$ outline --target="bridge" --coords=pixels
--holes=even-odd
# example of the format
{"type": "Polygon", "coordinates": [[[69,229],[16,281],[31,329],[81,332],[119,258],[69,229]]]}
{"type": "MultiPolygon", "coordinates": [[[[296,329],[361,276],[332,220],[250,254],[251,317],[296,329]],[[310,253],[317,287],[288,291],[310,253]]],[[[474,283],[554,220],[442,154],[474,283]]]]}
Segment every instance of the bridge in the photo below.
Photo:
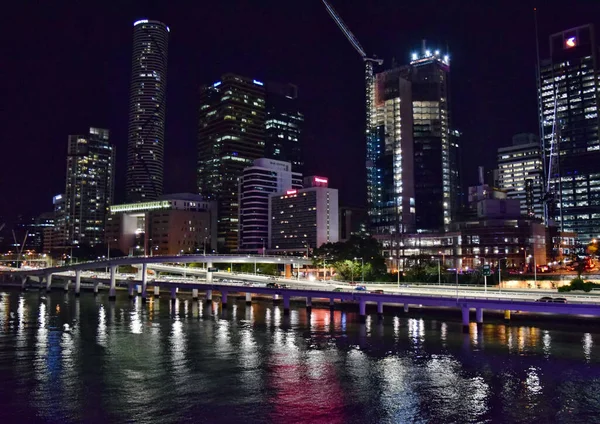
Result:
{"type": "Polygon", "coordinates": [[[186,255],[184,256],[138,257],[117,258],[43,269],[0,269],[0,275],[6,279],[20,279],[22,288],[26,286],[28,279],[38,280],[40,287],[51,291],[52,277],[66,282],[64,287],[67,291],[74,277],[75,283],[75,296],[80,294],[82,279],[92,283],[94,292],[98,293],[99,286],[108,283],[110,300],[115,299],[117,280],[124,281],[128,288],[129,296],[134,297],[136,286],[143,302],[147,301],[149,285],[154,287],[154,296],[159,297],[161,289],[169,290],[172,301],[176,299],[179,289],[191,290],[193,300],[199,300],[199,291],[205,292],[205,299],[211,303],[214,290],[219,292],[222,307],[227,308],[229,293],[245,293],[246,303],[251,303],[253,295],[268,296],[283,303],[284,314],[289,313],[290,298],[305,300],[307,309],[312,309],[312,299],[326,299],[333,308],[335,301],[357,303],[361,321],[365,321],[367,303],[376,304],[378,316],[382,317],[384,305],[402,305],[406,313],[410,307],[419,306],[461,309],[463,326],[469,327],[471,309],[475,309],[476,323],[483,323],[483,310],[504,311],[505,319],[510,319],[511,311],[558,314],[600,316],[600,296],[564,295],[568,303],[540,302],[540,297],[551,292],[521,290],[507,291],[462,289],[451,287],[395,287],[388,285],[369,285],[358,290],[347,283],[337,282],[313,282],[306,280],[278,278],[276,283],[286,283],[287,287],[269,287],[268,283],[276,277],[215,271],[209,271],[213,263],[247,263],[310,264],[310,260],[303,258],[236,255],[186,255]],[[117,265],[129,265],[141,268],[141,276],[116,274],[117,265]],[[186,275],[183,277],[159,277],[148,280],[148,268],[186,275]],[[207,269],[180,267],[167,264],[196,262],[207,263],[207,269]],[[111,270],[107,273],[92,273],[88,271],[107,268],[111,270]]]}

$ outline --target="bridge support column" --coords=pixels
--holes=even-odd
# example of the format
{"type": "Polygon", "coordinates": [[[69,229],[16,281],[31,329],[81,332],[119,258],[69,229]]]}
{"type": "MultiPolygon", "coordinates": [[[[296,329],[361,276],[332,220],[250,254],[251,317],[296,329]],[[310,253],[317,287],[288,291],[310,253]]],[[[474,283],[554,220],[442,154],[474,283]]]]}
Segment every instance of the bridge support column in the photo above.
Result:
{"type": "Polygon", "coordinates": [[[192,297],[193,301],[198,301],[198,289],[192,289],[192,297]]]}
{"type": "Polygon", "coordinates": [[[160,286],[155,283],[154,288],[154,296],[155,298],[159,298],[160,296],[160,286]]]}
{"type": "Polygon", "coordinates": [[[403,305],[404,307],[404,313],[408,313],[409,311],[409,304],[405,304],[403,305]]]}
{"type": "Polygon", "coordinates": [[[207,290],[206,293],[206,302],[208,303],[212,302],[212,290],[207,290]]]}
{"type": "Polygon", "coordinates": [[[77,270],[75,276],[75,296],[78,297],[80,296],[81,284],[81,271],[79,270],[77,270]]]}
{"type": "Polygon", "coordinates": [[[51,291],[52,275],[53,274],[47,274],[45,278],[46,278],[46,292],[50,292],[51,291]]]}
{"type": "Polygon", "coordinates": [[[511,316],[511,311],[509,310],[505,310],[504,313],[504,318],[505,322],[510,322],[511,316]]]}
{"type": "Polygon", "coordinates": [[[115,300],[116,298],[116,265],[111,265],[110,268],[110,281],[109,296],[109,300],[115,300]]]}
{"type": "Polygon", "coordinates": [[[136,285],[133,283],[129,283],[128,286],[128,295],[129,299],[132,299],[135,295],[135,291],[136,285]]]}
{"type": "Polygon", "coordinates": [[[278,304],[280,301],[280,296],[278,294],[274,294],[273,297],[273,302],[274,304],[278,304]]]}
{"type": "Polygon", "coordinates": [[[70,283],[70,280],[66,280],[65,284],[64,285],[64,291],[67,292],[68,292],[70,283]]]}
{"type": "Polygon", "coordinates": [[[476,308],[476,323],[479,325],[483,324],[483,309],[481,308],[476,308]]]}
{"type": "MultiPolygon", "coordinates": [[[[290,314],[290,299],[289,295],[283,295],[283,301],[284,315],[286,316],[290,314]]],[[[275,296],[277,296],[276,294],[275,296]]]]}
{"type": "Polygon", "coordinates": [[[359,303],[359,307],[360,321],[361,323],[365,323],[366,321],[366,301],[364,300],[360,300],[359,303]]]}
{"type": "Polygon", "coordinates": [[[329,309],[333,309],[335,305],[334,298],[330,298],[329,306],[331,308],[329,309]]]}
{"type": "Polygon", "coordinates": [[[21,279],[21,288],[22,290],[26,290],[27,278],[27,276],[22,276],[21,279]]]}
{"type": "Polygon", "coordinates": [[[380,320],[383,319],[383,302],[381,301],[379,301],[377,305],[377,309],[378,317],[380,320]]]}
{"type": "Polygon", "coordinates": [[[207,269],[206,276],[206,283],[208,284],[212,284],[213,280],[213,273],[208,271],[208,269],[213,267],[213,266],[212,262],[207,262],[206,265],[207,269]]]}
{"type": "Polygon", "coordinates": [[[146,302],[147,298],[147,264],[143,263],[145,264],[142,264],[142,271],[141,280],[142,282],[141,289],[142,303],[146,302]]]}
{"type": "Polygon", "coordinates": [[[227,300],[228,292],[224,290],[221,290],[221,298],[222,308],[227,308],[227,300]]]}
{"type": "Polygon", "coordinates": [[[310,312],[312,308],[312,299],[311,297],[307,297],[306,300],[306,310],[310,312]]]}
{"type": "Polygon", "coordinates": [[[174,302],[176,300],[177,296],[177,287],[171,287],[170,290],[170,297],[172,302],[174,302]]]}
{"type": "Polygon", "coordinates": [[[469,332],[470,314],[470,310],[468,306],[463,306],[462,309],[462,318],[463,332],[467,333],[469,332]]]}
{"type": "Polygon", "coordinates": [[[94,281],[93,289],[94,295],[97,295],[99,291],[99,284],[101,283],[95,282],[94,281]]]}
{"type": "Polygon", "coordinates": [[[252,302],[252,293],[248,292],[245,295],[245,300],[247,305],[250,305],[252,302]]]}

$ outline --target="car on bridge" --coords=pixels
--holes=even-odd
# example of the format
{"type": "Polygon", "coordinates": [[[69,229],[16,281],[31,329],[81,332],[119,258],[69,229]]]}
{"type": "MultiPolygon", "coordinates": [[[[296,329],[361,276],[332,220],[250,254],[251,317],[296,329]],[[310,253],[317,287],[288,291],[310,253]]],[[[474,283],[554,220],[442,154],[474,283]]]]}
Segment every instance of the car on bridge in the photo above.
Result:
{"type": "Polygon", "coordinates": [[[553,302],[553,298],[551,297],[545,296],[536,300],[536,302],[553,302]]]}
{"type": "Polygon", "coordinates": [[[334,289],[333,292],[342,292],[343,290],[344,289],[338,287],[334,289]]]}
{"type": "Polygon", "coordinates": [[[380,289],[376,290],[372,290],[371,293],[376,294],[384,294],[384,291],[380,289]]]}
{"type": "Polygon", "coordinates": [[[268,288],[287,288],[287,285],[283,284],[275,283],[267,283],[266,286],[268,288]]]}
{"type": "Polygon", "coordinates": [[[557,303],[567,303],[567,299],[565,298],[553,298],[552,302],[557,303]]]}
{"type": "Polygon", "coordinates": [[[359,291],[367,291],[367,290],[366,286],[359,285],[354,288],[354,290],[359,291]]]}

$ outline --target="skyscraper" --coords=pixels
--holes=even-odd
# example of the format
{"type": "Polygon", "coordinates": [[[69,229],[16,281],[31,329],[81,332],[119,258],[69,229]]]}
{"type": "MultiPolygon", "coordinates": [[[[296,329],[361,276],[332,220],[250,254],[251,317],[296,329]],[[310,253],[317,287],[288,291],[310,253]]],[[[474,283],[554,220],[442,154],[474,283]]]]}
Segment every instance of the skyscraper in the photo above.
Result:
{"type": "Polygon", "coordinates": [[[264,157],[265,147],[265,95],[264,82],[232,74],[226,74],[218,81],[211,85],[202,87],[200,91],[200,108],[198,150],[198,191],[205,199],[218,201],[218,239],[219,249],[236,249],[238,242],[238,179],[242,174],[244,168],[252,165],[253,160],[264,157]]]}
{"type": "Polygon", "coordinates": [[[540,125],[542,133],[542,147],[545,154],[544,168],[549,187],[547,195],[548,219],[553,219],[562,231],[576,231],[581,242],[586,243],[600,235],[600,128],[598,110],[600,103],[600,56],[592,25],[585,25],[551,35],[549,57],[540,63],[539,98],[540,125]]]}
{"type": "Polygon", "coordinates": [[[198,150],[198,190],[204,197],[218,201],[218,232],[219,248],[232,250],[238,247],[239,206],[238,201],[238,178],[242,177],[244,168],[251,166],[255,159],[262,158],[281,160],[292,163],[292,172],[302,169],[303,163],[301,148],[301,133],[303,122],[303,114],[298,110],[296,85],[261,81],[233,74],[224,74],[220,80],[210,85],[201,87],[198,150]]]}
{"type": "Polygon", "coordinates": [[[293,172],[302,173],[304,164],[301,146],[301,134],[305,116],[299,111],[298,98],[298,88],[292,84],[286,84],[266,82],[266,110],[265,135],[266,139],[265,152],[265,157],[291,163],[293,172]]]}
{"type": "Polygon", "coordinates": [[[543,206],[542,201],[543,177],[541,147],[538,137],[533,134],[524,133],[513,136],[513,146],[498,148],[499,188],[506,191],[508,199],[516,199],[520,201],[521,215],[529,217],[543,218],[543,206]]]}
{"type": "Polygon", "coordinates": [[[69,135],[68,143],[65,201],[65,210],[66,246],[92,246],[104,244],[104,228],[106,215],[113,201],[114,187],[114,176],[115,148],[109,141],[109,130],[96,128],[90,128],[88,135],[69,135]]]}
{"type": "Polygon", "coordinates": [[[154,200],[163,193],[164,132],[165,127],[168,45],[169,27],[158,21],[144,19],[134,22],[131,86],[130,86],[129,125],[127,159],[126,194],[127,200],[131,202],[154,200]]]}

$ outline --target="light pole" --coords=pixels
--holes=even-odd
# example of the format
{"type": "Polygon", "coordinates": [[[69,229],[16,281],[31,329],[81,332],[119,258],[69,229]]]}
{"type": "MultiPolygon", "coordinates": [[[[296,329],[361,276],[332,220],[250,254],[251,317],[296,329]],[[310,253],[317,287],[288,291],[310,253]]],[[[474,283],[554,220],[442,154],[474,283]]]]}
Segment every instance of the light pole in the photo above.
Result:
{"type": "Polygon", "coordinates": [[[351,283],[353,283],[354,277],[354,260],[352,261],[351,270],[351,283]]]}
{"type": "Polygon", "coordinates": [[[533,258],[533,262],[534,276],[534,283],[537,288],[537,269],[535,257],[536,256],[530,255],[529,254],[529,258],[533,258]]]}
{"type": "Polygon", "coordinates": [[[434,258],[432,256],[432,259],[435,259],[437,261],[438,267],[438,285],[442,286],[441,285],[441,271],[440,258],[434,258]]]}

